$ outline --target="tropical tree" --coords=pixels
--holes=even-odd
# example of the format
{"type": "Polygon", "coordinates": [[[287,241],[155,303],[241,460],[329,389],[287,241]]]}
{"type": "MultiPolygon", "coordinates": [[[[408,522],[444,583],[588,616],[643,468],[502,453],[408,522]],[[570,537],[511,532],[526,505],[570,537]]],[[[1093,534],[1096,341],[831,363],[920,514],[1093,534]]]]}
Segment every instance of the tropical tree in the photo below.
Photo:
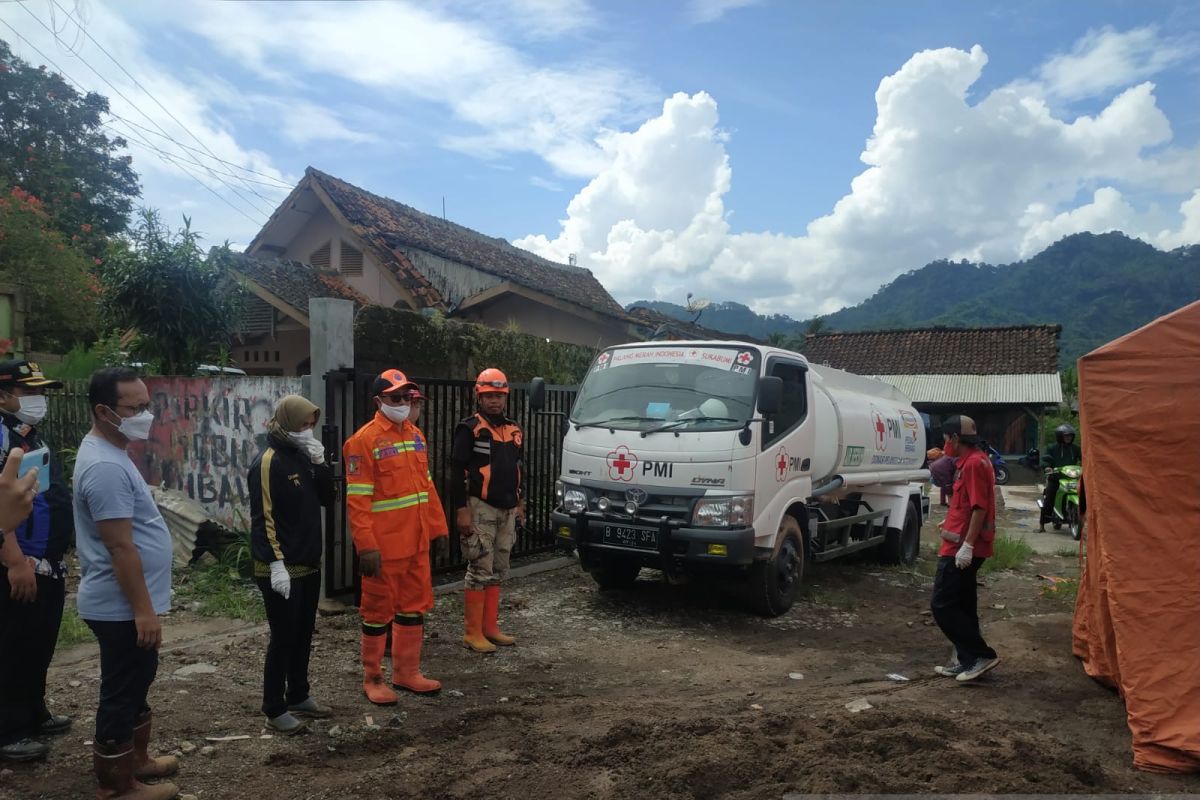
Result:
{"type": "Polygon", "coordinates": [[[15,284],[28,293],[30,312],[25,325],[25,332],[34,350],[65,353],[75,342],[90,340],[95,334],[96,308],[99,286],[92,272],[93,260],[54,226],[49,213],[40,199],[19,187],[8,187],[0,179],[0,284],[15,284]]]}
{"type": "Polygon", "coordinates": [[[109,239],[123,231],[128,223],[133,201],[141,192],[129,156],[122,153],[126,145],[125,139],[109,135],[103,126],[109,110],[107,98],[95,93],[79,94],[61,75],[32,65],[14,56],[8,44],[0,39],[0,179],[38,198],[51,224],[89,256],[101,257],[109,239]]]}
{"type": "Polygon", "coordinates": [[[136,329],[138,335],[132,350],[142,360],[156,363],[163,374],[189,375],[206,359],[213,358],[228,344],[238,320],[244,289],[231,275],[230,264],[233,256],[227,245],[213,248],[206,257],[199,246],[199,239],[185,216],[183,228],[171,232],[154,210],[142,210],[126,241],[112,248],[100,271],[103,288],[103,309],[107,320],[116,327],[136,329]]]}

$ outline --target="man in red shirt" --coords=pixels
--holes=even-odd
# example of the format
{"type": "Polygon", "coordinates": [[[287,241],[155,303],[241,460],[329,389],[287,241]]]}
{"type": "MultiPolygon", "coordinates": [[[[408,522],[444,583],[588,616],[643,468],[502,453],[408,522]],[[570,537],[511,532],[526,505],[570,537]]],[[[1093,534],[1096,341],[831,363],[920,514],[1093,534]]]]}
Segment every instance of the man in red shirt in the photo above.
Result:
{"type": "Polygon", "coordinates": [[[952,416],[943,423],[944,453],[957,459],[950,507],[941,526],[941,543],[931,605],[933,617],[942,631],[955,647],[958,663],[934,668],[938,674],[964,682],[973,681],[997,665],[1000,659],[982,637],[977,610],[977,573],[986,558],[992,555],[995,530],[994,470],[988,456],[979,449],[976,422],[967,416],[952,416]]]}

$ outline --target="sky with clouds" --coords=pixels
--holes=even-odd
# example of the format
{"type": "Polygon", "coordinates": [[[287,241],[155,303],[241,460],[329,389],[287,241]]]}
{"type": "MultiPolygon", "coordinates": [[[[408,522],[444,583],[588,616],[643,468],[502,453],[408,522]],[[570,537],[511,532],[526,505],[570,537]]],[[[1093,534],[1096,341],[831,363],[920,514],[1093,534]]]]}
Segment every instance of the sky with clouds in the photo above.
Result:
{"type": "Polygon", "coordinates": [[[1035,253],[1070,232],[1122,230],[1165,249],[1200,242],[1200,19],[1189,0],[1153,2],[806,3],[783,0],[518,0],[330,3],[146,2],[139,0],[25,0],[0,3],[0,34],[23,59],[63,71],[74,83],[110,97],[112,131],[128,139],[146,202],[177,221],[185,213],[210,242],[247,243],[309,164],[385,196],[455,221],[564,263],[573,254],[622,302],[653,298],[682,302],[688,292],[803,318],[859,302],[888,280],[938,257],[1006,263],[1035,253]]]}

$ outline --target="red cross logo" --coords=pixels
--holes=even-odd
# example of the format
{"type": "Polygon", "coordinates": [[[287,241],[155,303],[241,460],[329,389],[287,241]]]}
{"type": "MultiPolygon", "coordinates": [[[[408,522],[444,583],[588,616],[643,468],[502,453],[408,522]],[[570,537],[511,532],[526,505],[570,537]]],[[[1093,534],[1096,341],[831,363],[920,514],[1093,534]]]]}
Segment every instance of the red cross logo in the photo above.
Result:
{"type": "Polygon", "coordinates": [[[599,364],[603,365],[609,361],[610,355],[608,352],[604,352],[599,356],[597,360],[599,364]]]}
{"type": "Polygon", "coordinates": [[[750,363],[752,359],[752,354],[748,352],[741,352],[737,358],[737,360],[742,366],[746,365],[750,363]]]}
{"type": "Polygon", "coordinates": [[[606,460],[608,465],[610,478],[622,481],[632,481],[634,474],[634,470],[639,460],[637,456],[628,450],[628,446],[622,445],[607,454],[606,460]]]}
{"type": "Polygon", "coordinates": [[[783,482],[786,478],[789,461],[787,450],[781,447],[778,452],[775,463],[776,471],[776,477],[778,482],[783,482]]]}
{"type": "Polygon", "coordinates": [[[886,428],[882,416],[877,412],[873,412],[874,426],[876,436],[876,446],[877,450],[886,450],[886,428]]]}
{"type": "Polygon", "coordinates": [[[689,358],[693,359],[694,360],[698,358],[699,356],[699,351],[693,349],[689,354],[689,358]]]}

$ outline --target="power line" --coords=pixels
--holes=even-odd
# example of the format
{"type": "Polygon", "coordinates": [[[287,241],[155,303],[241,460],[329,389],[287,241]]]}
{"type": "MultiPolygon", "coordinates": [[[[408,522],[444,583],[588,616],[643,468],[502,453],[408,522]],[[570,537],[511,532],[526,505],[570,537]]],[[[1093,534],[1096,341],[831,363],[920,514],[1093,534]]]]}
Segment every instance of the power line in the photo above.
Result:
{"type": "MultiPolygon", "coordinates": [[[[205,142],[183,123],[129,72],[114,56],[81,25],[79,27],[85,37],[93,43],[141,90],[178,125],[214,158],[219,158],[205,142]]],[[[262,196],[246,181],[242,181],[252,193],[272,206],[268,213],[272,213],[276,204],[262,196]]],[[[65,12],[56,0],[49,0],[52,4],[65,12]]]]}
{"type": "MultiPolygon", "coordinates": [[[[123,93],[120,89],[97,70],[85,59],[78,57],[80,62],[87,67],[120,97],[139,113],[157,127],[166,136],[166,131],[151,117],[123,93]]],[[[268,217],[273,209],[264,212],[262,208],[258,207],[235,187],[224,180],[209,168],[203,167],[209,174],[228,189],[251,209],[268,217]]],[[[26,5],[22,4],[21,8],[54,38],[54,32],[35,14],[26,5]]],[[[257,195],[270,205],[271,202],[261,195],[257,195]]]]}
{"type": "MultiPolygon", "coordinates": [[[[173,165],[182,170],[200,185],[234,210],[256,224],[259,222],[214,189],[181,164],[175,163],[160,155],[159,158],[165,163],[173,165]]],[[[4,19],[0,19],[0,22],[10,29],[16,36],[49,63],[56,71],[86,94],[88,90],[79,82],[72,78],[32,42],[18,31],[4,19]]]]}
{"type": "Polygon", "coordinates": [[[292,185],[266,173],[262,173],[228,160],[209,155],[200,149],[179,142],[170,136],[156,131],[127,118],[109,111],[109,116],[119,120],[130,126],[135,127],[149,134],[167,139],[180,148],[193,152],[205,158],[209,158],[220,163],[245,172],[252,175],[268,178],[270,181],[254,181],[248,178],[243,179],[262,185],[291,190],[292,185]]]}

